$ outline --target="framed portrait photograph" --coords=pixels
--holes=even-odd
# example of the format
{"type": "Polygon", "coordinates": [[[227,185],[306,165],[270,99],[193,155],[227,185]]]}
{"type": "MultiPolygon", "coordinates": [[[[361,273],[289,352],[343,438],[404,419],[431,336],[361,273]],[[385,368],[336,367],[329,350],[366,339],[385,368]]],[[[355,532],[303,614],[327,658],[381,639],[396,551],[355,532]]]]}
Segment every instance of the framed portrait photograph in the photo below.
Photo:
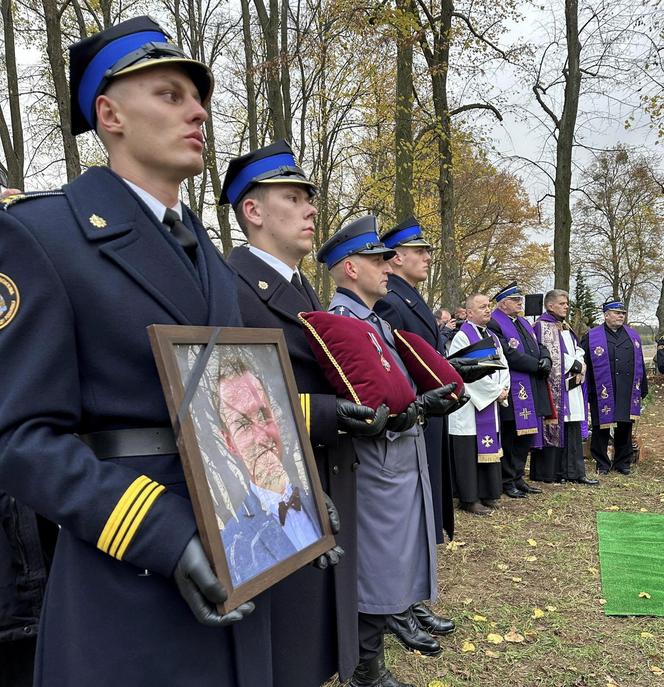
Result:
{"type": "Polygon", "coordinates": [[[166,325],[151,325],[148,330],[203,544],[215,571],[228,593],[228,600],[219,608],[225,613],[253,597],[335,546],[334,540],[283,334],[279,329],[222,328],[166,325]]]}

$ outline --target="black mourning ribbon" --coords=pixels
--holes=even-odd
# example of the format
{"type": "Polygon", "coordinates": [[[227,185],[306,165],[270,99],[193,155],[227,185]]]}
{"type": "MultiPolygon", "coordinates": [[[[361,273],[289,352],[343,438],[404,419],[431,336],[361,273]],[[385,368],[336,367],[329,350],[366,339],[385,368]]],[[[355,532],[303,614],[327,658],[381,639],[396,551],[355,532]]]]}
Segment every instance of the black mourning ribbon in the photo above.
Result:
{"type": "Polygon", "coordinates": [[[278,507],[278,513],[280,524],[284,526],[288,510],[291,508],[298,512],[301,511],[302,506],[299,487],[294,487],[290,498],[286,501],[279,502],[278,507]]]}
{"type": "Polygon", "coordinates": [[[196,251],[198,242],[195,236],[180,219],[177,213],[173,209],[168,208],[165,213],[163,222],[168,228],[171,234],[182,247],[191,261],[195,264],[196,260],[196,251]]]}
{"type": "Polygon", "coordinates": [[[295,287],[309,305],[313,308],[313,304],[310,297],[305,288],[301,280],[299,273],[295,271],[292,276],[291,280],[291,284],[295,287]]]}

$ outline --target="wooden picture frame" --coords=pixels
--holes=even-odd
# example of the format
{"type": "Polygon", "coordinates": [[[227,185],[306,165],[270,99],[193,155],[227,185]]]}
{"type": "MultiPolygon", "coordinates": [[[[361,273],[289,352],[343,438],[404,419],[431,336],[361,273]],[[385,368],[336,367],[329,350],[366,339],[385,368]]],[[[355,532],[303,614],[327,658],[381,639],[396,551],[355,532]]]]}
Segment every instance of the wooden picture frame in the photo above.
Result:
{"type": "Polygon", "coordinates": [[[282,330],[274,329],[226,328],[167,325],[150,325],[148,331],[203,545],[215,572],[229,594],[219,611],[228,613],[335,546],[318,473],[301,408],[295,381],[282,330]]]}

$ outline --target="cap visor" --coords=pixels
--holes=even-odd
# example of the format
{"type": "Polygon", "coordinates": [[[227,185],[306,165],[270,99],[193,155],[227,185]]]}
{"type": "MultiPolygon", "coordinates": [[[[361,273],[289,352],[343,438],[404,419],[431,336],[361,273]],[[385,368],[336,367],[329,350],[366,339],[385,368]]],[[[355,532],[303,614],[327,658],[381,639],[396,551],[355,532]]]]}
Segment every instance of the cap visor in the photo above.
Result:
{"type": "Polygon", "coordinates": [[[423,239],[415,239],[399,244],[398,248],[399,247],[424,247],[431,248],[431,244],[423,239]]]}
{"type": "Polygon", "coordinates": [[[209,89],[206,97],[203,102],[207,103],[211,96],[214,88],[214,78],[210,69],[203,63],[193,59],[184,57],[162,57],[158,58],[149,58],[129,66],[113,74],[113,78],[140,71],[145,69],[178,64],[195,68],[206,77],[209,83],[209,89]]]}
{"type": "Polygon", "coordinates": [[[363,255],[377,255],[382,254],[384,260],[388,260],[396,255],[396,251],[387,247],[377,246],[378,247],[364,249],[356,252],[356,254],[363,255]]]}
{"type": "Polygon", "coordinates": [[[257,183],[262,184],[293,184],[306,185],[314,194],[318,192],[318,187],[313,183],[308,180],[292,175],[293,176],[282,176],[259,180],[257,183]]]}

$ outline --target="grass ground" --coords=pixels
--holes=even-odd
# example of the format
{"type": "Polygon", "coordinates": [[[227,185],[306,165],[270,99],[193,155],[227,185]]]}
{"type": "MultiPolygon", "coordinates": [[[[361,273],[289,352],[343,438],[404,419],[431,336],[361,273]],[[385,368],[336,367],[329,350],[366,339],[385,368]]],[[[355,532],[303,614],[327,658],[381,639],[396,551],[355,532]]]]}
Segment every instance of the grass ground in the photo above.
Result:
{"type": "MultiPolygon", "coordinates": [[[[603,612],[595,519],[597,510],[664,513],[664,381],[654,381],[649,402],[638,429],[642,457],[630,476],[610,475],[601,479],[601,486],[541,485],[545,493],[522,500],[502,499],[500,509],[487,518],[457,511],[455,542],[439,548],[439,599],[432,608],[457,622],[456,633],[440,639],[445,650],[436,658],[406,652],[389,636],[386,641],[387,662],[397,677],[418,687],[490,686],[495,687],[664,687],[664,618],[638,617],[606,617],[603,612]]],[[[588,475],[595,471],[587,462],[588,475]]]]}

